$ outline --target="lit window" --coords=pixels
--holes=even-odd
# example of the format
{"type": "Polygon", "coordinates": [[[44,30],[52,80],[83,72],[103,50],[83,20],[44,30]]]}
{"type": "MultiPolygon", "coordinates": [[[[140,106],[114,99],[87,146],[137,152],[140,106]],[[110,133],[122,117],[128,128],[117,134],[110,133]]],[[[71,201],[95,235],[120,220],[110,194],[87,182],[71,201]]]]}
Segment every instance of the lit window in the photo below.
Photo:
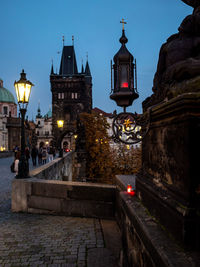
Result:
{"type": "Polygon", "coordinates": [[[74,99],[74,93],[71,94],[72,99],[74,99]]]}

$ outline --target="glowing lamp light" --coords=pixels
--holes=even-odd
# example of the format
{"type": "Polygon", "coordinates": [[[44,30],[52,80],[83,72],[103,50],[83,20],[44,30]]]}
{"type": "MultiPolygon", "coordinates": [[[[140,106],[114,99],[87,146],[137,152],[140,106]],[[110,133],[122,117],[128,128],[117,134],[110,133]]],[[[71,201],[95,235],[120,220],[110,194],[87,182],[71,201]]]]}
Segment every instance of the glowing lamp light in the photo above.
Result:
{"type": "Polygon", "coordinates": [[[28,104],[31,91],[31,87],[34,85],[31,82],[26,79],[26,72],[25,74],[23,69],[22,71],[20,80],[14,83],[15,88],[17,97],[17,100],[20,105],[20,103],[24,104],[28,104]]]}
{"type": "Polygon", "coordinates": [[[127,193],[132,196],[136,195],[135,194],[135,191],[134,191],[132,186],[129,184],[127,186],[127,193]]]}
{"type": "Polygon", "coordinates": [[[58,129],[59,128],[63,128],[64,122],[64,120],[57,120],[58,129]]]}
{"type": "Polygon", "coordinates": [[[128,88],[128,82],[123,82],[122,84],[122,88],[128,88]]]}
{"type": "Polygon", "coordinates": [[[75,133],[74,138],[77,139],[78,135],[76,134],[75,133]]]}

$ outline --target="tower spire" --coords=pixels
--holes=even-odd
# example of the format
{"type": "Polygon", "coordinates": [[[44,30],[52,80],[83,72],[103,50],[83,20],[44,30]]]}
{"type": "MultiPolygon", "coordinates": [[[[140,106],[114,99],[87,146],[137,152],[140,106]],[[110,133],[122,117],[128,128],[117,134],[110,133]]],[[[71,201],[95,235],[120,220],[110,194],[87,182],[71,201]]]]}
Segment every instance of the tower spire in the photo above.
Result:
{"type": "Polygon", "coordinates": [[[63,34],[62,38],[63,44],[63,48],[64,46],[64,44],[65,38],[63,34]]]}
{"type": "Polygon", "coordinates": [[[54,74],[53,61],[53,58],[52,60],[51,73],[51,75],[55,75],[54,74]]]}
{"type": "Polygon", "coordinates": [[[82,58],[82,65],[81,70],[81,74],[85,74],[84,73],[83,60],[82,58]]]}

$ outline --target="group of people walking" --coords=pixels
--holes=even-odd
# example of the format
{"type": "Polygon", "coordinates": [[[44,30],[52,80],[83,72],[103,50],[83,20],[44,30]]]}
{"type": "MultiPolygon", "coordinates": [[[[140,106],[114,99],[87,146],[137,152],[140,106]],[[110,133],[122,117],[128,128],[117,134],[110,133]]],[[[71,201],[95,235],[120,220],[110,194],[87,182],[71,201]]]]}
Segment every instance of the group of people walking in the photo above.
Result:
{"type": "MultiPolygon", "coordinates": [[[[29,163],[30,156],[32,159],[33,166],[45,164],[53,160],[56,154],[55,148],[51,146],[48,147],[44,146],[40,146],[39,149],[35,146],[33,146],[31,150],[31,153],[28,147],[25,148],[25,157],[28,163],[29,163]]],[[[20,150],[18,146],[17,146],[13,149],[14,153],[14,161],[12,165],[11,166],[11,171],[16,173],[17,176],[18,172],[18,167],[21,154],[20,150]]]]}
{"type": "Polygon", "coordinates": [[[53,160],[55,156],[55,150],[51,145],[50,147],[42,146],[41,146],[38,150],[36,146],[34,146],[31,151],[31,159],[32,157],[33,166],[36,166],[38,160],[38,165],[45,164],[47,163],[47,161],[49,162],[53,160]]]}

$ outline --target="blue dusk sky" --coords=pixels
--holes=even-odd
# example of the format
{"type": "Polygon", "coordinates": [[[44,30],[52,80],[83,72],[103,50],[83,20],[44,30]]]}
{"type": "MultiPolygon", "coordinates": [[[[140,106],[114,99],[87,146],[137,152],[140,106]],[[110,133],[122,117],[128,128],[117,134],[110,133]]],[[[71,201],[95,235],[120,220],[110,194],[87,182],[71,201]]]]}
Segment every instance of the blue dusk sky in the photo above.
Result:
{"type": "Polygon", "coordinates": [[[66,0],[1,0],[0,10],[1,16],[0,39],[0,77],[4,82],[4,87],[10,90],[15,96],[14,81],[19,80],[21,70],[24,69],[27,74],[27,78],[36,85],[32,88],[28,110],[29,119],[35,118],[37,111],[39,100],[42,116],[47,113],[51,104],[51,95],[49,79],[52,59],[54,66],[54,71],[59,70],[62,47],[62,36],[65,35],[65,45],[72,45],[72,35],[74,35],[74,40],[77,63],[79,71],[81,71],[81,62],[86,63],[86,55],[88,52],[88,59],[93,79],[93,107],[97,107],[107,112],[112,112],[116,109],[120,111],[120,108],[116,108],[116,104],[109,98],[110,92],[110,61],[121,46],[118,39],[121,37],[122,27],[120,21],[123,17],[127,23],[125,26],[125,32],[128,39],[127,47],[137,61],[138,85],[138,91],[140,96],[128,110],[133,112],[135,111],[139,113],[142,111],[141,104],[144,99],[152,94],[152,90],[153,78],[156,70],[159,52],[161,46],[169,36],[177,32],[179,25],[186,16],[192,13],[192,8],[186,5],[180,0],[66,0]]]}

